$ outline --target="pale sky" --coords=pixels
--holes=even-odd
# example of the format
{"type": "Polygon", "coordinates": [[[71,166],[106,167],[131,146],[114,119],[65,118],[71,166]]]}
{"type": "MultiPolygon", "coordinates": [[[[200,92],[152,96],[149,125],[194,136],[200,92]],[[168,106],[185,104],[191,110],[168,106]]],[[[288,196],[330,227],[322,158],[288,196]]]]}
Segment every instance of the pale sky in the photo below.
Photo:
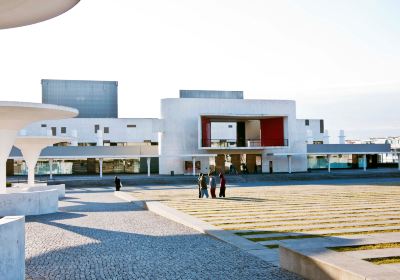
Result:
{"type": "Polygon", "coordinates": [[[79,4],[67,13],[51,20],[30,26],[0,31],[0,100],[8,100],[41,102],[40,79],[118,80],[119,84],[119,117],[159,117],[159,102],[160,98],[177,97],[180,89],[244,90],[245,98],[258,99],[292,99],[297,101],[298,118],[324,118],[333,139],[342,128],[349,138],[359,138],[400,135],[399,105],[400,101],[400,1],[394,0],[274,0],[145,0],[82,0],[79,4]]]}

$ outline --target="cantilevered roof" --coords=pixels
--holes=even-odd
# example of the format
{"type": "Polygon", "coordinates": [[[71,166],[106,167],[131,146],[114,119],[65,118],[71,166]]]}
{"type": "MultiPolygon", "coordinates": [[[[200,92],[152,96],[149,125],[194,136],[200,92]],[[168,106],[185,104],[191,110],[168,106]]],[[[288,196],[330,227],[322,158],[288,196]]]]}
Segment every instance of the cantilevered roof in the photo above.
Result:
{"type": "MultiPolygon", "coordinates": [[[[51,159],[75,159],[98,158],[114,158],[118,159],[127,158],[152,157],[158,157],[158,146],[54,146],[43,149],[40,155],[40,158],[51,159]]],[[[14,147],[10,154],[10,158],[15,159],[22,159],[22,155],[19,149],[14,147]]]]}
{"type": "Polygon", "coordinates": [[[391,151],[390,144],[307,144],[307,154],[312,155],[312,154],[317,155],[340,154],[375,154],[388,153],[391,151]]]}
{"type": "Polygon", "coordinates": [[[0,0],[0,29],[3,29],[17,27],[33,24],[53,18],[64,13],[76,5],[80,0],[0,0]]]}

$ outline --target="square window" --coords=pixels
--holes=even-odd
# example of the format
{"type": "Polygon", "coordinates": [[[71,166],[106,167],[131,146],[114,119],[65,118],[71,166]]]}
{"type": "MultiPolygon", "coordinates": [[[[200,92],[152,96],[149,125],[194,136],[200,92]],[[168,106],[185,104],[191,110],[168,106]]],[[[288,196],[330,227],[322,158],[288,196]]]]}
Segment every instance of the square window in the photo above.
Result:
{"type": "Polygon", "coordinates": [[[107,133],[108,135],[109,131],[109,127],[104,127],[104,133],[107,133]]]}
{"type": "Polygon", "coordinates": [[[62,134],[66,134],[66,127],[61,127],[61,132],[62,134]]]}

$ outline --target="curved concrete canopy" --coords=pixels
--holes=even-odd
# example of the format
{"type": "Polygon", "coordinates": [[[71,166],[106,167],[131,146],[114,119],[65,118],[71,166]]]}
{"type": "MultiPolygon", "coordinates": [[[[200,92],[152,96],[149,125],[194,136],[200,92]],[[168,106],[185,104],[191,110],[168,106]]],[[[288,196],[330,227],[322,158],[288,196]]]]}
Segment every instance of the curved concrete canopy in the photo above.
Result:
{"type": "Polygon", "coordinates": [[[34,186],[35,168],[37,162],[41,152],[43,149],[54,144],[62,142],[70,142],[71,138],[62,137],[46,136],[20,136],[22,137],[17,137],[14,145],[20,149],[25,161],[28,168],[28,186],[34,186]]]}
{"type": "Polygon", "coordinates": [[[19,130],[29,124],[33,122],[44,120],[55,120],[59,119],[72,118],[78,115],[78,110],[73,108],[55,105],[38,103],[20,102],[4,101],[0,101],[0,129],[6,129],[19,130]]]}
{"type": "Polygon", "coordinates": [[[80,0],[0,0],[0,29],[3,29],[17,27],[33,24],[53,18],[64,13],[76,5],[80,0]]]}
{"type": "Polygon", "coordinates": [[[30,123],[42,120],[49,120],[71,118],[78,115],[78,110],[72,108],[61,106],[36,103],[2,101],[0,104],[0,179],[0,193],[5,192],[6,178],[6,161],[16,138],[18,131],[30,123]]]}

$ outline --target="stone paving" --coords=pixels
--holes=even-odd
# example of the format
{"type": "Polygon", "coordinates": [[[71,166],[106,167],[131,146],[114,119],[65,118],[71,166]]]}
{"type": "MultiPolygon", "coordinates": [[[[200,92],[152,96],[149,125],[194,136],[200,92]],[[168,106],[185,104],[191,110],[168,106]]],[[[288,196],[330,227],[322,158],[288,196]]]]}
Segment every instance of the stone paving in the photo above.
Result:
{"type": "Polygon", "coordinates": [[[26,279],[33,279],[283,279],[292,280],[301,278],[247,254],[230,245],[201,234],[193,230],[141,209],[131,203],[123,202],[115,197],[110,190],[91,189],[67,190],[66,198],[60,202],[60,213],[26,218],[26,279]]]}
{"type": "MultiPolygon", "coordinates": [[[[198,199],[196,186],[191,189],[155,189],[133,188],[132,195],[138,199],[159,201],[171,207],[209,223],[224,230],[228,230],[252,241],[265,246],[275,264],[279,261],[278,247],[288,242],[297,243],[304,243],[306,239],[315,239],[332,236],[345,239],[349,236],[365,237],[380,234],[400,233],[400,207],[398,202],[400,198],[400,186],[397,182],[385,185],[316,185],[261,187],[233,187],[227,189],[227,197],[220,199],[198,199]]],[[[400,251],[392,250],[395,254],[400,256],[400,251]]]]}

